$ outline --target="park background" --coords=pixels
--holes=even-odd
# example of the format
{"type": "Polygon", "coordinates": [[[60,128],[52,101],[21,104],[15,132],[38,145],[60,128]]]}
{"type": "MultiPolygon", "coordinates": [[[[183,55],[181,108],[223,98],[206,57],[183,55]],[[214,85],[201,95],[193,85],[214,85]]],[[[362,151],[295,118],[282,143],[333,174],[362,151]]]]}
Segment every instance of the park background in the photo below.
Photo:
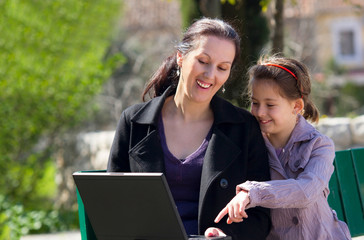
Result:
{"type": "Polygon", "coordinates": [[[226,87],[226,91],[222,96],[237,105],[245,108],[249,107],[244,91],[246,83],[246,69],[263,53],[279,53],[302,61],[309,66],[313,79],[313,97],[321,112],[321,120],[317,128],[334,139],[337,149],[364,147],[364,4],[362,0],[194,0],[41,0],[2,0],[0,4],[0,218],[0,240],[18,239],[23,235],[78,230],[78,220],[75,188],[72,178],[72,172],[80,170],[105,169],[111,142],[121,111],[132,104],[141,102],[141,93],[146,82],[162,61],[172,50],[181,37],[181,33],[193,20],[201,16],[216,17],[227,20],[239,30],[242,38],[242,54],[240,66],[226,87]]]}

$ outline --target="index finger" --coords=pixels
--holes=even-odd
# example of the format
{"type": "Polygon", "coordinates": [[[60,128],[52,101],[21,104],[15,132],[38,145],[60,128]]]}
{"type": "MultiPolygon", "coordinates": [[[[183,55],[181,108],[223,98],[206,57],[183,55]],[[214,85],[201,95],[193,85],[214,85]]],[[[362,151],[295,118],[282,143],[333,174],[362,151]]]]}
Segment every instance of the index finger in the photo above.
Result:
{"type": "Polygon", "coordinates": [[[227,206],[222,210],[220,212],[215,219],[214,222],[217,223],[228,213],[228,208],[227,206]]]}

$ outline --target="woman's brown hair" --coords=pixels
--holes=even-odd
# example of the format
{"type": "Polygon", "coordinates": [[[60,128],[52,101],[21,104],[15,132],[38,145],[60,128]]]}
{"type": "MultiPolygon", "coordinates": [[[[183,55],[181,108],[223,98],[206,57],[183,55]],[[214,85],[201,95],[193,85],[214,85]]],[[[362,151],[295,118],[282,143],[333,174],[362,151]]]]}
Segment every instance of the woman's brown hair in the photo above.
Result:
{"type": "Polygon", "coordinates": [[[171,86],[176,90],[178,83],[179,77],[177,74],[178,67],[176,56],[178,51],[184,56],[194,49],[198,46],[198,41],[201,36],[213,36],[232,41],[235,46],[235,55],[233,65],[239,59],[240,49],[240,37],[232,26],[220,19],[212,19],[204,17],[194,22],[184,33],[182,41],[178,44],[174,53],[167,57],[148,82],[142,96],[144,102],[148,93],[151,98],[162,95],[165,90],[170,86],[171,86]]]}

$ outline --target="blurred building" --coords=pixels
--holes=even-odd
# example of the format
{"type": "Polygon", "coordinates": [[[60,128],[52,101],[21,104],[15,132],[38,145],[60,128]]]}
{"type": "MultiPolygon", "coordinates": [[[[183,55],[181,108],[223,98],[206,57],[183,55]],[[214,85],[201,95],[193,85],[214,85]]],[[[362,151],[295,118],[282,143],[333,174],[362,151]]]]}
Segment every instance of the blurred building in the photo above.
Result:
{"type": "Polygon", "coordinates": [[[287,5],[284,12],[286,31],[285,44],[291,52],[293,56],[296,56],[305,61],[315,73],[321,73],[329,71],[342,74],[330,77],[336,84],[340,84],[350,81],[363,85],[364,83],[364,0],[296,0],[294,4],[290,1],[286,1],[287,5]]]}
{"type": "Polygon", "coordinates": [[[181,22],[179,1],[173,0],[144,0],[140,1],[130,0],[123,0],[124,6],[124,15],[122,19],[122,25],[126,28],[130,30],[135,29],[133,30],[151,31],[155,30],[160,31],[167,30],[172,32],[177,35],[180,34],[181,27],[181,22]]]}

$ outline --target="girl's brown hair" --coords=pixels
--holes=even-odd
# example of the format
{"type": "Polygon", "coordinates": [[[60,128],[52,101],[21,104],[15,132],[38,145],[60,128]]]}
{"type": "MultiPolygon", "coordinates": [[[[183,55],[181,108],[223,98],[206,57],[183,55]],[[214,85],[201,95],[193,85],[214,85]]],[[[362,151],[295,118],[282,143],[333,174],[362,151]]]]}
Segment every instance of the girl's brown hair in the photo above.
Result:
{"type": "Polygon", "coordinates": [[[253,83],[257,81],[273,81],[279,88],[281,96],[291,100],[302,98],[304,102],[304,111],[302,115],[304,118],[313,122],[318,122],[319,118],[319,112],[317,108],[310,98],[311,88],[311,78],[307,67],[302,63],[294,59],[277,56],[270,56],[272,57],[263,56],[258,60],[257,64],[251,67],[248,72],[249,75],[248,92],[251,97],[253,83]],[[281,68],[273,65],[279,65],[281,68]]]}
{"type": "Polygon", "coordinates": [[[147,94],[153,98],[162,95],[165,90],[170,86],[171,86],[176,90],[179,78],[177,74],[178,66],[176,56],[178,51],[184,56],[197,47],[201,36],[213,36],[232,41],[235,46],[235,55],[233,65],[239,59],[240,49],[240,37],[232,26],[220,19],[212,19],[204,17],[194,22],[187,30],[184,34],[181,42],[176,46],[176,51],[164,60],[164,61],[148,82],[142,96],[144,102],[147,94]]]}

